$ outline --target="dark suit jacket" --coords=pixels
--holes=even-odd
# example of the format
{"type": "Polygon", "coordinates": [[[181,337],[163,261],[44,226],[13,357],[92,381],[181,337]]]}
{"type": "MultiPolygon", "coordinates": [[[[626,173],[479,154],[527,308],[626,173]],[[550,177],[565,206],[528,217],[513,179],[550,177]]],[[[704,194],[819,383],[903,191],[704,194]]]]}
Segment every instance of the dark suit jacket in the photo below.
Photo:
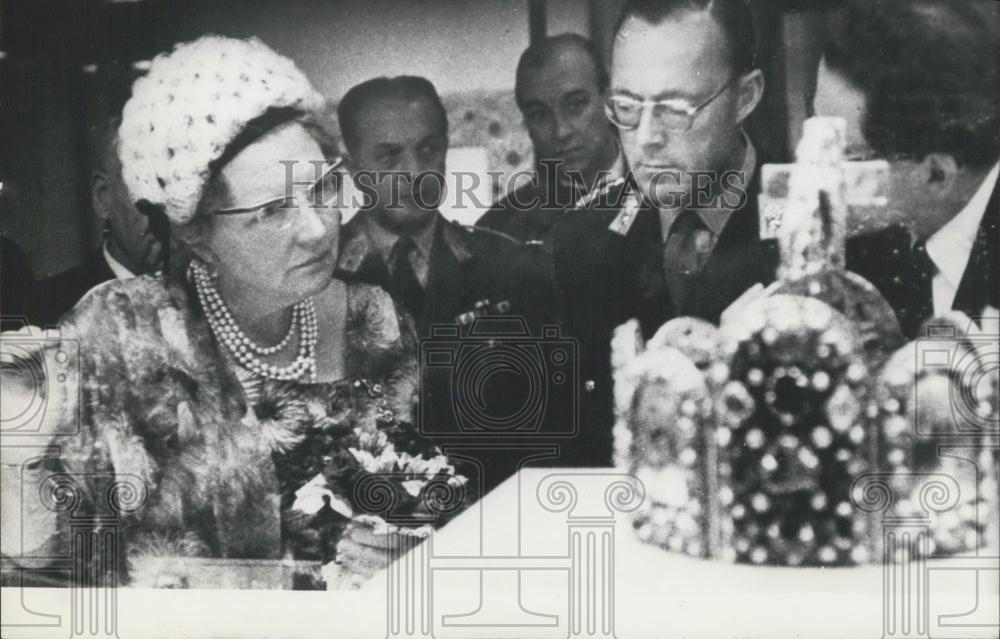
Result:
{"type": "Polygon", "coordinates": [[[18,330],[26,324],[37,324],[32,301],[36,286],[33,271],[25,253],[19,244],[0,235],[0,330],[18,330]]]}
{"type": "Polygon", "coordinates": [[[555,279],[564,304],[567,331],[581,342],[583,376],[585,404],[583,414],[589,416],[581,437],[588,461],[595,465],[609,465],[614,417],[610,356],[610,340],[615,327],[631,318],[638,318],[647,339],[665,322],[680,315],[699,317],[717,323],[722,312],[753,284],[773,282],[778,251],[773,241],[760,241],[758,207],[759,177],[752,180],[744,206],[733,213],[723,230],[684,308],[678,310],[670,298],[662,267],[662,238],[659,214],[652,208],[641,208],[626,236],[611,232],[608,227],[618,214],[628,184],[619,185],[580,210],[568,211],[553,230],[555,279]]]}
{"type": "Polygon", "coordinates": [[[116,278],[104,257],[103,250],[99,249],[88,257],[84,263],[38,282],[34,299],[37,319],[42,325],[53,325],[88,292],[97,285],[116,278]]]}
{"type": "MultiPolygon", "coordinates": [[[[439,215],[430,257],[424,307],[415,320],[420,343],[421,385],[420,427],[425,434],[435,439],[454,458],[464,456],[492,472],[482,481],[484,490],[489,490],[516,470],[515,463],[524,458],[524,451],[554,445],[554,438],[545,434],[566,421],[567,399],[561,394],[554,400],[547,385],[552,372],[547,360],[541,361],[552,349],[540,340],[542,325],[554,323],[553,298],[545,271],[546,263],[538,247],[525,246],[511,238],[491,230],[464,226],[449,222],[439,215]],[[529,391],[519,369],[505,381],[502,375],[475,380],[463,373],[477,368],[434,364],[430,352],[450,354],[459,363],[458,349],[485,344],[491,325],[471,323],[469,315],[483,299],[494,306],[506,302],[505,315],[524,319],[528,334],[520,336],[505,334],[498,339],[520,344],[545,373],[540,399],[543,409],[537,429],[509,430],[479,421],[482,414],[506,416],[517,408],[510,403],[522,400],[529,391]],[[476,413],[474,403],[481,400],[486,407],[482,413],[476,413]],[[457,326],[458,332],[446,333],[457,326]]],[[[336,277],[347,280],[373,283],[391,291],[389,271],[359,217],[345,224],[341,232],[341,253],[336,277]]],[[[481,472],[471,468],[462,468],[467,474],[481,472]]],[[[488,315],[482,319],[487,322],[497,319],[488,315]]]]}
{"type": "MultiPolygon", "coordinates": [[[[913,237],[907,229],[899,225],[851,238],[847,244],[846,260],[848,269],[860,274],[874,284],[894,309],[904,334],[911,339],[917,337],[926,317],[920,317],[918,310],[931,300],[920,298],[912,252],[913,237]]],[[[1000,307],[1000,226],[1000,185],[994,190],[981,222],[966,269],[960,282],[952,308],[963,312],[972,317],[979,315],[986,306],[1000,307]]]]}

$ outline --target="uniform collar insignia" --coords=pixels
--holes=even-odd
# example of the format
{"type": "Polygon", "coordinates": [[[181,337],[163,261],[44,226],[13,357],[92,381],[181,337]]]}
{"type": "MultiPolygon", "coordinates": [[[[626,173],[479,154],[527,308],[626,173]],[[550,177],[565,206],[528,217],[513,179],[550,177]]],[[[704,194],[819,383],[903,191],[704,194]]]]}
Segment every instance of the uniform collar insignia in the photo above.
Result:
{"type": "Polygon", "coordinates": [[[630,192],[627,196],[617,216],[612,221],[608,227],[610,231],[621,236],[627,236],[636,219],[641,206],[640,200],[635,194],[630,192]]]}
{"type": "MultiPolygon", "coordinates": [[[[354,275],[358,273],[370,256],[380,259],[377,248],[366,231],[360,219],[352,219],[341,228],[346,239],[341,248],[338,266],[340,272],[354,275]]],[[[460,263],[472,259],[472,253],[468,246],[465,235],[475,231],[470,227],[466,227],[456,222],[451,222],[441,219],[439,225],[444,243],[460,263]]]]}
{"type": "Polygon", "coordinates": [[[472,253],[468,245],[467,235],[477,232],[474,227],[466,227],[455,221],[441,224],[442,232],[442,238],[455,258],[460,262],[464,262],[472,258],[472,253]]]}
{"type": "Polygon", "coordinates": [[[625,182],[625,177],[618,177],[601,183],[589,193],[578,200],[572,208],[576,210],[582,209],[588,206],[599,197],[609,192],[610,190],[619,186],[625,182]]]}

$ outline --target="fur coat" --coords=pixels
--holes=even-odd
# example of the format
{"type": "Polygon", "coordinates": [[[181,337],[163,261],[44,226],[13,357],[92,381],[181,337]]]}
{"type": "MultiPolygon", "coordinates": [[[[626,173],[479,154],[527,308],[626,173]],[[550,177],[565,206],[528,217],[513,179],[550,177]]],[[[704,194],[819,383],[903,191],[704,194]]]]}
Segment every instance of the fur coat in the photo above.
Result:
{"type": "Polygon", "coordinates": [[[25,530],[56,532],[37,542],[38,555],[65,554],[82,527],[90,532],[114,531],[117,573],[128,582],[126,566],[145,556],[182,556],[259,559],[300,558],[328,561],[342,527],[287,517],[295,490],[314,476],[337,447],[337,434],[358,426],[371,432],[388,422],[410,424],[416,388],[415,346],[411,327],[382,289],[363,284],[348,284],[346,378],[332,383],[264,382],[251,399],[224,360],[187,282],[169,282],[159,275],[107,282],[91,291],[60,323],[61,344],[78,370],[48,398],[55,425],[57,454],[46,462],[37,482],[47,508],[37,510],[44,521],[26,522],[25,530]]]}

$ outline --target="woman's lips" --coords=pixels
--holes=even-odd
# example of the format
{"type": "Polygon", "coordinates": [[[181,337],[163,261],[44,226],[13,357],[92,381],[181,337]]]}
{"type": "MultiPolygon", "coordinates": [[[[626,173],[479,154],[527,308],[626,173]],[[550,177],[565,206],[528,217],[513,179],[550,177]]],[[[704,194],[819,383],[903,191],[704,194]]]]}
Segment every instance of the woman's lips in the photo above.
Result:
{"type": "Polygon", "coordinates": [[[332,250],[328,250],[321,253],[315,257],[299,264],[299,268],[307,268],[314,267],[321,264],[324,264],[332,258],[332,250]]]}

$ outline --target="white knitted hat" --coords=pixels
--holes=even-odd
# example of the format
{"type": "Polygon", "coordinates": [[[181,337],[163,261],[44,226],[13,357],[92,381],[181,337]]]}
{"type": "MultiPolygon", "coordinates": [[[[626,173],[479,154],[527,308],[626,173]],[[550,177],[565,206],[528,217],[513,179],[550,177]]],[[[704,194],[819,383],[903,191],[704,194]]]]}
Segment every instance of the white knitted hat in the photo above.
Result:
{"type": "Polygon", "coordinates": [[[192,42],[177,44],[172,52],[158,55],[152,62],[147,74],[135,81],[131,98],[124,108],[119,134],[118,150],[124,180],[133,201],[145,200],[164,207],[167,218],[175,225],[184,225],[192,219],[210,173],[209,164],[220,157],[228,145],[250,121],[262,115],[270,108],[295,108],[307,114],[320,114],[324,104],[323,98],[291,60],[280,55],[255,38],[245,40],[209,35],[192,42]]]}

